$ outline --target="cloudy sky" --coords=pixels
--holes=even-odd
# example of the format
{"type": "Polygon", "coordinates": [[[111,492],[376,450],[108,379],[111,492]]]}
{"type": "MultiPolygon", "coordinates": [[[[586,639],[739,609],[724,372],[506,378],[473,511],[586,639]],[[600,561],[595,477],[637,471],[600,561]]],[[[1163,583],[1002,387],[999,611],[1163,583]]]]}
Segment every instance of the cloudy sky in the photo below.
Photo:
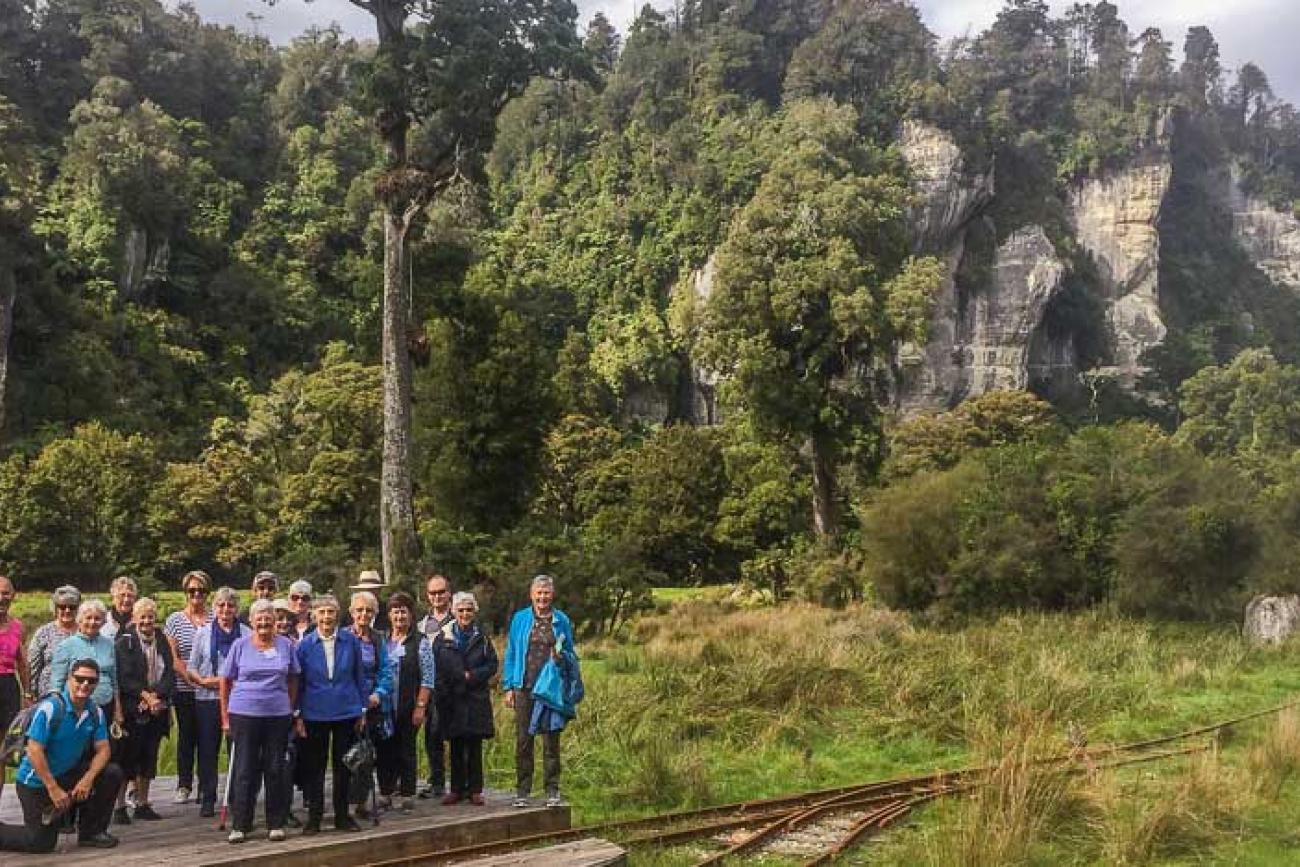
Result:
{"type": "MultiPolygon", "coordinates": [[[[1161,28],[1180,54],[1183,36],[1190,25],[1207,24],[1218,38],[1226,67],[1253,60],[1265,70],[1279,96],[1300,104],[1300,51],[1294,43],[1300,38],[1300,2],[1289,0],[1116,0],[1122,15],[1135,34],[1151,24],[1161,28]]],[[[203,17],[250,29],[254,28],[282,43],[312,24],[339,23],[346,31],[361,36],[373,36],[373,25],[365,14],[345,0],[280,0],[270,8],[261,0],[194,0],[203,17]]],[[[929,27],[943,38],[977,32],[988,25],[1002,4],[1001,0],[916,0],[929,27]]],[[[604,11],[622,31],[645,0],[578,0],[583,23],[598,10],[604,11]]],[[[1072,0],[1050,0],[1054,10],[1059,11],[1071,4],[1072,0]]],[[[671,0],[658,0],[657,5],[671,7],[671,0]]]]}

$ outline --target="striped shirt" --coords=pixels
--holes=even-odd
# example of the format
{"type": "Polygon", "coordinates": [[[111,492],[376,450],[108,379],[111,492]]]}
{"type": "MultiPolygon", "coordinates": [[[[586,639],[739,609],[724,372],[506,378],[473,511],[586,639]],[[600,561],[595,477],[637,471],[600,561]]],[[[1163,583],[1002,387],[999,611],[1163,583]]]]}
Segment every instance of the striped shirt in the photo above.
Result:
{"type": "Polygon", "coordinates": [[[27,658],[30,667],[32,690],[36,695],[43,695],[51,690],[50,677],[50,668],[57,645],[77,631],[76,625],[64,631],[55,620],[43,625],[37,629],[28,645],[27,658]]]}
{"type": "MultiPolygon", "coordinates": [[[[176,659],[188,661],[192,652],[195,635],[198,629],[184,611],[177,611],[167,617],[164,627],[164,634],[173,640],[176,646],[176,659]]],[[[183,678],[178,671],[175,676],[176,692],[195,693],[195,687],[183,678]]],[[[205,625],[211,618],[211,613],[205,615],[205,625]]]]}

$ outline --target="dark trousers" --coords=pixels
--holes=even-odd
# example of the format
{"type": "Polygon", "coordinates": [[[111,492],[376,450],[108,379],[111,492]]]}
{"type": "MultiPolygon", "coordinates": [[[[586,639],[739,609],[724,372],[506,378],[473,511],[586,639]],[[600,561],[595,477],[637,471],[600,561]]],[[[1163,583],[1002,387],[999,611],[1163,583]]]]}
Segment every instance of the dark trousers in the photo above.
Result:
{"type": "Polygon", "coordinates": [[[484,783],[483,775],[482,738],[452,738],[450,742],[450,755],[451,763],[450,770],[451,782],[450,791],[463,796],[482,792],[484,783]]]}
{"type": "Polygon", "coordinates": [[[412,726],[409,714],[398,714],[395,720],[394,731],[390,737],[379,742],[377,767],[380,793],[390,796],[396,794],[407,798],[415,796],[418,773],[418,762],[416,746],[419,731],[412,726]]]}
{"type": "Polygon", "coordinates": [[[176,750],[177,776],[177,788],[193,790],[193,771],[195,762],[197,743],[197,724],[194,692],[177,692],[173,695],[173,702],[177,733],[176,750]]]}
{"type": "Polygon", "coordinates": [[[430,768],[429,782],[436,791],[444,788],[446,781],[445,771],[446,763],[446,743],[441,735],[436,713],[430,713],[424,729],[424,736],[425,748],[430,768]]]}
{"type": "MultiPolygon", "coordinates": [[[[40,785],[33,787],[19,784],[15,787],[23,813],[24,825],[0,825],[0,850],[34,853],[50,853],[56,848],[60,823],[56,820],[46,824],[42,821],[42,815],[52,804],[45,787],[40,785]]],[[[105,832],[108,828],[117,794],[122,782],[121,770],[110,762],[98,775],[88,799],[77,805],[79,837],[86,838],[105,832]]],[[[88,763],[84,763],[56,778],[61,788],[70,793],[88,768],[88,763]]]]}
{"type": "MultiPolygon", "coordinates": [[[[528,690],[516,690],[515,695],[516,735],[515,761],[516,765],[517,794],[526,798],[531,793],[534,775],[534,736],[528,732],[534,703],[528,690]]],[[[545,791],[549,795],[558,793],[561,768],[560,751],[560,732],[541,734],[544,749],[543,778],[545,791]]]]}
{"type": "Polygon", "coordinates": [[[7,730],[10,723],[20,710],[22,695],[21,687],[17,676],[13,674],[0,675],[0,738],[7,730]]]}
{"type": "Polygon", "coordinates": [[[289,794],[286,784],[285,763],[286,749],[291,722],[291,716],[261,717],[230,714],[230,726],[234,764],[231,797],[232,829],[248,832],[252,828],[259,787],[264,784],[266,793],[265,810],[268,830],[283,829],[289,805],[289,794]]]}
{"type": "Polygon", "coordinates": [[[348,816],[351,774],[343,762],[343,757],[355,741],[356,736],[354,719],[326,722],[306,721],[307,736],[299,759],[303,766],[306,800],[310,816],[319,818],[323,813],[324,803],[324,780],[327,764],[332,764],[333,774],[332,800],[336,825],[348,816]]]}
{"type": "Polygon", "coordinates": [[[201,805],[216,805],[219,768],[218,760],[223,738],[220,719],[219,701],[213,700],[196,700],[195,707],[197,738],[198,778],[198,799],[201,805]]]}
{"type": "Polygon", "coordinates": [[[151,716],[144,720],[130,718],[125,725],[125,738],[115,743],[115,747],[120,743],[119,756],[113,760],[120,765],[125,779],[129,782],[141,777],[150,780],[156,777],[158,758],[161,742],[167,731],[166,716],[151,716]]]}

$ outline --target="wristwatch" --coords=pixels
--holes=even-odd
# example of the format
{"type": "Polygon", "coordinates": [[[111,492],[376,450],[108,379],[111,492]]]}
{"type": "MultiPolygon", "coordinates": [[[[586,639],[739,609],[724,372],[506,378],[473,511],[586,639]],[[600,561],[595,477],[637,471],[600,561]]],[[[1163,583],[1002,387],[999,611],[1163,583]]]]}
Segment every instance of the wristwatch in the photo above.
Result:
{"type": "Polygon", "coordinates": [[[292,712],[292,718],[296,720],[301,718],[302,713],[300,709],[294,709],[292,712]]]}

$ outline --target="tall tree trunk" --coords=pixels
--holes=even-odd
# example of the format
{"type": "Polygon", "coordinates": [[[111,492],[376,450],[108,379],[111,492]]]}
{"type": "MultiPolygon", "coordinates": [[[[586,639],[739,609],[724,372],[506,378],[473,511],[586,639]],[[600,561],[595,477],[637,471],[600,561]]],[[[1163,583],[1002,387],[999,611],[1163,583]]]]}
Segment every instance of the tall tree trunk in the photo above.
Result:
{"type": "Polygon", "coordinates": [[[412,367],[407,347],[407,307],[404,286],[407,222],[403,215],[384,206],[385,243],[382,318],[383,412],[384,425],[381,482],[381,551],[385,581],[406,585],[414,578],[419,552],[414,509],[411,465],[412,367]]]}
{"type": "Polygon", "coordinates": [[[16,281],[13,266],[3,265],[0,269],[0,442],[3,442],[6,418],[7,380],[10,341],[16,292],[16,281]]]}
{"type": "Polygon", "coordinates": [[[837,513],[834,470],[832,463],[833,450],[825,440],[824,432],[814,432],[809,440],[812,469],[813,517],[814,531],[819,539],[831,539],[838,534],[838,517],[837,513]]]}

